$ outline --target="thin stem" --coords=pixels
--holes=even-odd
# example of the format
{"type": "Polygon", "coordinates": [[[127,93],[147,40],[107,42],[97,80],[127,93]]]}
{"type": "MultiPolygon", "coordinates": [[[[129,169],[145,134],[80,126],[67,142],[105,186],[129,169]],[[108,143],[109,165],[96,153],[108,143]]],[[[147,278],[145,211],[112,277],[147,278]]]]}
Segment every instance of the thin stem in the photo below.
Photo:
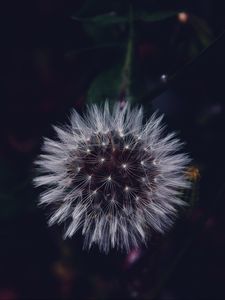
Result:
{"type": "Polygon", "coordinates": [[[122,81],[120,91],[120,101],[123,102],[129,100],[131,100],[131,86],[132,66],[133,55],[134,41],[134,27],[133,20],[134,22],[133,13],[133,9],[132,5],[130,5],[129,12],[129,33],[127,47],[127,51],[126,53],[124,65],[122,71],[122,81]]]}

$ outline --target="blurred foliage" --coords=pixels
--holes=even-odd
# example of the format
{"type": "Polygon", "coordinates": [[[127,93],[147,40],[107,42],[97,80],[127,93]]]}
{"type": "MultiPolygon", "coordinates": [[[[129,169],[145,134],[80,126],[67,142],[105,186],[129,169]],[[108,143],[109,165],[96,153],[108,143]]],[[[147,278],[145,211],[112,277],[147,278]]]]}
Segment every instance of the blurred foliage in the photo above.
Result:
{"type": "Polygon", "coordinates": [[[113,62],[104,69],[104,63],[90,86],[87,96],[88,102],[103,102],[106,98],[117,99],[124,97],[129,97],[134,99],[140,103],[141,99],[150,101],[164,90],[164,86],[160,80],[160,76],[165,73],[168,74],[168,79],[173,77],[179,69],[181,64],[187,63],[197,57],[197,55],[211,43],[213,39],[213,35],[207,23],[200,17],[194,15],[183,7],[176,10],[165,9],[165,5],[162,5],[161,10],[154,2],[147,4],[145,1],[140,3],[127,1],[121,2],[116,1],[104,3],[100,1],[87,1],[76,14],[71,16],[72,20],[81,23],[87,35],[91,39],[89,47],[89,51],[94,51],[94,59],[100,63],[101,58],[99,57],[97,49],[111,48],[110,59],[113,62]],[[132,44],[132,52],[135,53],[129,60],[130,67],[128,72],[132,74],[127,74],[127,69],[122,68],[119,70],[117,65],[121,58],[127,59],[129,49],[128,44],[132,44]],[[124,77],[134,78],[132,95],[130,94],[122,81],[124,77]],[[158,58],[159,51],[165,62],[163,69],[159,56],[158,58]],[[145,68],[142,67],[142,60],[145,60],[145,68]],[[161,32],[158,36],[154,32],[161,32]],[[129,12],[132,10],[132,17],[129,12]],[[132,27],[132,36],[130,33],[132,27]]]}
{"type": "Polygon", "coordinates": [[[117,65],[112,68],[101,73],[97,76],[95,78],[92,82],[89,88],[87,95],[87,99],[91,102],[98,102],[103,100],[101,99],[108,99],[108,95],[111,95],[110,99],[116,99],[118,96],[120,92],[122,69],[121,65],[117,65]]]}

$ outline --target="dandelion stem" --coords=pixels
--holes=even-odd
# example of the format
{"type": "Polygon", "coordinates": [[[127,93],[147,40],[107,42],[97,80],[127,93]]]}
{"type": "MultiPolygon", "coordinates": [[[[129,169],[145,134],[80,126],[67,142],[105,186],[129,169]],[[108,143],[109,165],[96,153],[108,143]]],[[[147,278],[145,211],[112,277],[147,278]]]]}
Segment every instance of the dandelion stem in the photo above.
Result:
{"type": "Polygon", "coordinates": [[[122,71],[122,81],[120,91],[120,99],[121,103],[125,99],[131,101],[132,101],[131,88],[132,65],[133,56],[134,40],[134,26],[133,9],[132,5],[130,5],[129,12],[129,34],[128,39],[127,48],[124,65],[122,71]]]}

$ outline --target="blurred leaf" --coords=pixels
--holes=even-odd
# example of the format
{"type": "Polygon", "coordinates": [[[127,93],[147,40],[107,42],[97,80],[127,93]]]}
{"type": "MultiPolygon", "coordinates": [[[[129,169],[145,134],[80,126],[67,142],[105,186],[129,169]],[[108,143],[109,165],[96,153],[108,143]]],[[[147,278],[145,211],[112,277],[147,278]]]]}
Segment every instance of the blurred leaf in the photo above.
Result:
{"type": "Polygon", "coordinates": [[[209,45],[213,40],[213,35],[212,31],[208,25],[203,19],[198,17],[194,15],[192,15],[190,19],[191,24],[193,27],[203,48],[205,48],[209,46],[209,45]]]}
{"type": "MultiPolygon", "coordinates": [[[[94,41],[98,43],[119,42],[123,41],[124,35],[126,35],[126,31],[128,30],[130,19],[129,13],[121,15],[114,11],[110,11],[110,12],[93,16],[87,17],[81,17],[78,15],[71,16],[72,19],[79,22],[82,22],[85,30],[89,36],[91,36],[94,41]]],[[[155,22],[162,21],[175,16],[180,12],[178,11],[168,11],[148,13],[141,11],[143,12],[133,12],[132,20],[134,21],[151,22],[155,22]]]]}
{"type": "Polygon", "coordinates": [[[89,36],[98,44],[115,43],[123,43],[124,41],[124,36],[128,26],[123,26],[122,23],[113,23],[89,22],[85,22],[83,25],[84,29],[89,36]]]}
{"type": "Polygon", "coordinates": [[[157,12],[150,14],[146,13],[142,14],[139,16],[135,16],[135,19],[140,20],[147,22],[153,22],[162,21],[175,16],[180,12],[178,11],[165,11],[163,12],[157,12]]]}
{"type": "Polygon", "coordinates": [[[88,89],[87,99],[89,103],[96,102],[94,103],[105,101],[108,97],[110,101],[111,100],[117,99],[118,101],[118,97],[120,92],[122,73],[122,64],[118,64],[111,68],[111,69],[107,70],[96,77],[91,84],[89,90],[88,89]]]}
{"type": "MultiPolygon", "coordinates": [[[[128,23],[129,21],[129,15],[121,16],[117,15],[114,11],[109,13],[100,15],[97,15],[93,17],[86,18],[82,18],[74,16],[71,17],[72,19],[80,22],[93,23],[97,23],[104,26],[105,25],[123,23],[128,23]]],[[[136,21],[153,22],[162,21],[169,18],[176,16],[179,12],[180,11],[166,11],[162,12],[156,12],[151,14],[145,13],[139,13],[134,15],[133,19],[136,21]]]]}

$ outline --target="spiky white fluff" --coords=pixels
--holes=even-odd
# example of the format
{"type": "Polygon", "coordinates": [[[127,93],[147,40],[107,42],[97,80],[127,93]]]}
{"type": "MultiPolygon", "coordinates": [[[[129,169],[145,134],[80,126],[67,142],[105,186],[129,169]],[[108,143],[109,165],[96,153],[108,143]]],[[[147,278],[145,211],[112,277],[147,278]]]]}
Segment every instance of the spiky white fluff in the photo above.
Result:
{"type": "Polygon", "coordinates": [[[117,103],[111,113],[107,102],[103,108],[99,108],[95,105],[90,106],[84,119],[74,110],[71,115],[70,124],[64,127],[54,127],[59,140],[44,139],[43,153],[36,162],[39,174],[34,180],[36,186],[46,186],[46,190],[41,194],[40,204],[54,206],[53,213],[49,221],[49,225],[65,222],[66,228],[65,237],[71,237],[80,229],[84,237],[84,246],[89,248],[96,243],[102,251],[108,252],[110,248],[124,249],[128,252],[131,247],[135,247],[142,243],[146,243],[153,231],[164,233],[173,223],[178,207],[184,204],[180,197],[182,189],[187,188],[188,183],[184,173],[189,160],[188,155],[176,153],[182,145],[173,133],[164,135],[164,127],[161,123],[163,116],[157,117],[155,113],[144,125],[142,108],[131,109],[127,103],[123,109],[117,103]]]}

